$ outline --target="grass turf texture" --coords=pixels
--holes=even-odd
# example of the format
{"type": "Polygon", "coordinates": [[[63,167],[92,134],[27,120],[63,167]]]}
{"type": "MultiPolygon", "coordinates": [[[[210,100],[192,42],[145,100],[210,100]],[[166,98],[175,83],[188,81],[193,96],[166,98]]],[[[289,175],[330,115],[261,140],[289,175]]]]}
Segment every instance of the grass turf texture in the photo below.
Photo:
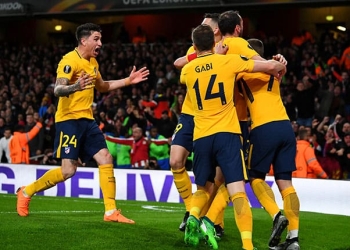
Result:
{"type": "MultiPolygon", "coordinates": [[[[136,221],[136,225],[121,224],[103,221],[103,205],[102,200],[95,199],[50,197],[36,196],[31,200],[30,215],[24,218],[18,216],[15,209],[16,205],[16,195],[0,194],[0,245],[2,250],[35,249],[108,249],[131,250],[139,249],[148,250],[192,249],[184,244],[184,233],[179,231],[178,227],[184,215],[184,208],[182,204],[152,202],[122,201],[117,201],[118,207],[122,209],[124,215],[136,221]]],[[[350,249],[350,217],[306,212],[300,212],[300,244],[302,249],[309,250],[341,250],[350,249]]],[[[266,249],[272,226],[272,220],[263,209],[253,209],[254,226],[253,239],[254,244],[259,250],[266,249]]],[[[219,243],[219,249],[241,249],[241,242],[233,217],[232,207],[227,207],[225,214],[225,235],[219,243]]],[[[196,250],[211,249],[202,242],[196,250]]]]}

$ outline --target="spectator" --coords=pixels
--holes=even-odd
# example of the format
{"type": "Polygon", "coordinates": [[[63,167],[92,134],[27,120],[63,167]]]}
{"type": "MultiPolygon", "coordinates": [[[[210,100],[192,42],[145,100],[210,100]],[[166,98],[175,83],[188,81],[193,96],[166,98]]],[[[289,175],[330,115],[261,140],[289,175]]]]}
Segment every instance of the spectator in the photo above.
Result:
{"type": "Polygon", "coordinates": [[[159,119],[153,117],[152,112],[149,108],[146,108],[145,111],[145,115],[148,121],[152,123],[154,125],[153,126],[157,127],[158,133],[166,138],[170,138],[172,136],[177,124],[171,120],[170,120],[169,116],[169,112],[168,110],[164,110],[161,115],[161,118],[159,119]]]}
{"type": "Polygon", "coordinates": [[[297,121],[298,124],[304,126],[311,127],[314,114],[315,110],[314,109],[314,103],[315,95],[317,88],[317,84],[313,83],[311,83],[308,77],[304,77],[303,80],[298,82],[297,85],[293,100],[295,103],[298,111],[297,116],[298,116],[297,121]]]}
{"type": "Polygon", "coordinates": [[[1,139],[4,135],[5,130],[6,126],[6,122],[4,118],[1,116],[0,117],[0,137],[1,139]]]}
{"type": "Polygon", "coordinates": [[[165,94],[165,91],[163,87],[158,85],[156,93],[154,96],[152,101],[142,101],[142,105],[145,107],[149,107],[153,109],[154,113],[154,117],[157,119],[160,119],[164,110],[169,111],[169,101],[165,94]]]}
{"type": "Polygon", "coordinates": [[[131,138],[121,139],[123,138],[118,138],[106,135],[106,140],[119,144],[128,145],[132,146],[131,153],[130,152],[131,162],[132,168],[143,169],[147,166],[149,158],[149,146],[150,142],[154,142],[155,144],[160,145],[167,144],[169,140],[149,140],[145,137],[143,135],[143,131],[140,127],[136,127],[134,128],[133,129],[133,134],[131,138]]]}
{"type": "Polygon", "coordinates": [[[290,121],[296,121],[297,117],[296,111],[297,109],[295,103],[293,101],[292,95],[290,92],[284,99],[284,105],[288,116],[290,121]]]}
{"type": "Polygon", "coordinates": [[[26,132],[25,131],[23,126],[17,125],[15,126],[14,133],[11,140],[9,142],[9,146],[11,161],[11,163],[16,164],[30,164],[30,159],[29,161],[30,156],[29,151],[29,143],[39,132],[42,128],[42,124],[41,123],[37,121],[30,131],[26,132]]]}
{"type": "Polygon", "coordinates": [[[149,163],[147,167],[145,168],[152,170],[160,170],[160,165],[159,167],[158,162],[156,158],[154,157],[150,157],[149,159],[149,163]]]}
{"type": "MultiPolygon", "coordinates": [[[[107,146],[109,151],[113,157],[114,159],[114,167],[117,168],[126,169],[130,169],[131,167],[131,161],[130,156],[131,146],[129,145],[124,145],[115,143],[108,140],[106,140],[107,146]]],[[[107,125],[105,129],[105,133],[106,135],[120,138],[124,138],[127,133],[126,129],[122,126],[121,122],[118,118],[114,125],[114,129],[112,125],[107,125]]]]}
{"type": "Polygon", "coordinates": [[[322,161],[320,161],[322,167],[325,171],[330,179],[336,179],[338,180],[342,178],[341,169],[341,167],[339,161],[339,156],[343,156],[344,148],[342,148],[341,143],[335,137],[333,128],[329,128],[327,132],[325,137],[326,141],[323,151],[323,156],[322,161]]]}
{"type": "Polygon", "coordinates": [[[39,117],[43,117],[47,110],[49,106],[49,98],[47,97],[43,97],[42,100],[41,105],[39,109],[39,117]]]}
{"type": "Polygon", "coordinates": [[[343,51],[340,61],[340,67],[344,68],[342,69],[350,70],[350,46],[349,46],[343,51]]]}
{"type": "MultiPolygon", "coordinates": [[[[158,164],[157,163],[158,167],[162,170],[170,170],[169,159],[169,145],[166,144],[162,145],[157,145],[151,141],[150,146],[149,157],[153,157],[157,160],[158,164]]],[[[161,140],[166,138],[158,133],[158,131],[157,127],[151,127],[149,135],[149,139],[161,140]]]]}
{"type": "MultiPolygon", "coordinates": [[[[33,157],[39,155],[41,155],[43,152],[44,140],[45,136],[44,132],[44,128],[41,127],[40,131],[29,141],[29,157],[33,157]]],[[[38,112],[34,112],[36,113],[28,113],[26,116],[26,124],[24,128],[24,132],[28,132],[32,130],[32,128],[36,126],[37,122],[35,122],[39,119],[39,115],[38,112]]]]}
{"type": "Polygon", "coordinates": [[[309,140],[308,131],[305,129],[300,129],[299,131],[297,144],[296,163],[297,170],[293,172],[292,176],[300,178],[321,178],[325,179],[329,177],[327,175],[322,168],[317,159],[314,150],[311,146],[309,140]]]}
{"type": "Polygon", "coordinates": [[[343,179],[350,179],[350,133],[346,133],[343,138],[344,144],[344,152],[342,156],[341,157],[340,161],[343,173],[343,179]]]}
{"type": "Polygon", "coordinates": [[[329,112],[330,120],[333,121],[338,114],[344,117],[345,113],[345,103],[342,96],[341,95],[342,91],[340,86],[338,85],[337,84],[334,88],[333,93],[333,97],[330,108],[329,112]]]}
{"type": "Polygon", "coordinates": [[[59,165],[59,162],[55,159],[53,157],[53,149],[49,148],[48,148],[46,149],[45,149],[43,158],[40,163],[42,165],[59,165]]]}
{"type": "Polygon", "coordinates": [[[43,127],[44,133],[44,148],[51,148],[54,143],[55,131],[55,116],[56,108],[52,103],[48,108],[46,112],[42,117],[43,121],[44,129],[43,127]]]}
{"type": "Polygon", "coordinates": [[[11,163],[11,160],[9,148],[9,142],[12,138],[12,134],[11,129],[10,127],[6,127],[4,130],[3,136],[0,140],[0,162],[3,163],[11,163]]]}

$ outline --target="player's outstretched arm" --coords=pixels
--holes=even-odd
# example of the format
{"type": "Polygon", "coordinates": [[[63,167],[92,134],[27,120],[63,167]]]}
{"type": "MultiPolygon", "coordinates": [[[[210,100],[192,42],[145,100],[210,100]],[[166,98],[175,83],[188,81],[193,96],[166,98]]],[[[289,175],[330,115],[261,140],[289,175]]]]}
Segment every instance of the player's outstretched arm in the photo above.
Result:
{"type": "Polygon", "coordinates": [[[95,85],[96,85],[96,89],[101,92],[105,92],[120,88],[126,86],[139,83],[140,82],[148,79],[147,77],[149,74],[149,70],[145,67],[142,68],[137,71],[135,66],[133,66],[133,68],[129,76],[129,77],[123,79],[117,80],[103,81],[103,79],[101,78],[97,79],[95,85]]]}

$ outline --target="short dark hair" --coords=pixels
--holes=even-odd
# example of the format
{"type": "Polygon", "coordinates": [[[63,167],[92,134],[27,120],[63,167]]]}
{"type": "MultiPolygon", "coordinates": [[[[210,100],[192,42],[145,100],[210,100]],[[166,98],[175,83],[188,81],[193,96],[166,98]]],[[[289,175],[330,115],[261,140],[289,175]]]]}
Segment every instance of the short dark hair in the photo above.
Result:
{"type": "Polygon", "coordinates": [[[79,45],[81,42],[81,38],[85,37],[89,37],[92,33],[96,31],[102,33],[102,31],[99,25],[92,23],[86,23],[77,27],[76,32],[76,38],[79,45]]]}
{"type": "Polygon", "coordinates": [[[247,40],[248,42],[255,51],[262,57],[263,57],[264,53],[264,45],[262,41],[258,39],[252,38],[247,40]]]}
{"type": "Polygon", "coordinates": [[[221,13],[205,13],[204,16],[204,18],[209,18],[213,20],[214,22],[218,23],[219,18],[220,14],[221,13]]]}
{"type": "Polygon", "coordinates": [[[201,24],[194,29],[192,33],[192,39],[194,44],[199,52],[203,51],[210,50],[213,48],[214,44],[214,33],[212,29],[209,25],[203,24],[201,24]]]}
{"type": "Polygon", "coordinates": [[[299,128],[298,134],[299,140],[307,140],[308,138],[308,133],[307,129],[302,129],[304,128],[300,129],[299,128]]]}
{"type": "Polygon", "coordinates": [[[238,11],[229,10],[220,14],[218,22],[218,26],[220,31],[222,35],[226,35],[228,34],[232,35],[234,33],[236,26],[241,24],[241,16],[240,16],[238,11]]]}

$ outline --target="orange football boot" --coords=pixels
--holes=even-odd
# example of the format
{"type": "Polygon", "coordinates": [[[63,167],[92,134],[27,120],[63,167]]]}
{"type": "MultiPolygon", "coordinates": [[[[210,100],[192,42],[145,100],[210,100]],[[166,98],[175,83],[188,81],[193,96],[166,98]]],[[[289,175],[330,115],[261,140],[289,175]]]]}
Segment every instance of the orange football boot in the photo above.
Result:
{"type": "Polygon", "coordinates": [[[30,197],[25,197],[23,193],[25,186],[21,186],[23,187],[18,188],[16,194],[17,192],[17,212],[19,216],[28,216],[29,212],[29,203],[31,199],[30,197]]]}
{"type": "Polygon", "coordinates": [[[115,210],[112,215],[107,216],[105,213],[104,217],[104,221],[114,222],[123,223],[131,224],[135,224],[136,223],[132,220],[125,217],[121,214],[121,210],[115,210]]]}

